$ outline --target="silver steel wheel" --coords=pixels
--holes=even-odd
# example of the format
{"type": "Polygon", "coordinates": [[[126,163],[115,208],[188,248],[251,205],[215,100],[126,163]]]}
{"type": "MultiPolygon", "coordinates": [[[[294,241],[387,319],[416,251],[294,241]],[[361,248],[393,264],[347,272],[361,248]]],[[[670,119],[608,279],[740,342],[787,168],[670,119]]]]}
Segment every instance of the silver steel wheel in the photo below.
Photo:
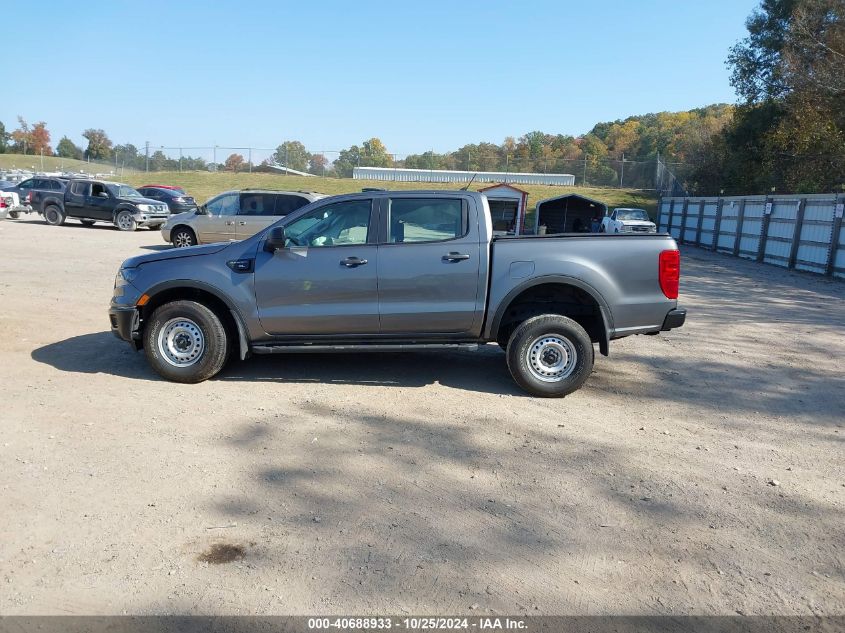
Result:
{"type": "Polygon", "coordinates": [[[118,215],[116,219],[116,223],[119,229],[125,231],[133,230],[134,226],[134,221],[130,213],[126,211],[121,211],[118,215]]]}
{"type": "Polygon", "coordinates": [[[178,248],[189,247],[194,245],[194,241],[192,235],[186,231],[179,230],[175,235],[173,239],[173,245],[178,248]]]}
{"type": "Polygon", "coordinates": [[[158,337],[158,346],[161,356],[170,364],[176,367],[189,367],[199,361],[205,350],[205,343],[203,333],[197,324],[189,318],[175,318],[166,322],[159,332],[158,337]]]}
{"type": "Polygon", "coordinates": [[[526,363],[532,375],[539,380],[545,382],[558,382],[570,376],[575,369],[577,362],[577,353],[574,346],[569,340],[558,335],[544,335],[536,339],[531,343],[526,352],[526,363]]]}

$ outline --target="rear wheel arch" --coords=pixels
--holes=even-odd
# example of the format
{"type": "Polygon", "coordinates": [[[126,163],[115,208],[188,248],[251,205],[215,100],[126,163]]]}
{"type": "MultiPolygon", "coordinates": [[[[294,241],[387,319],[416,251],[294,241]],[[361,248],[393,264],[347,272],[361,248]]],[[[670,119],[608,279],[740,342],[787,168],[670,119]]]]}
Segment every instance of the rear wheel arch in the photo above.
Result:
{"type": "Polygon", "coordinates": [[[607,357],[609,350],[609,333],[612,328],[612,316],[607,304],[598,292],[587,284],[573,278],[556,276],[549,276],[537,278],[512,290],[499,305],[492,321],[489,338],[500,342],[507,341],[512,333],[520,324],[533,317],[545,314],[558,314],[569,317],[578,323],[587,331],[592,341],[598,343],[600,352],[607,357]]]}

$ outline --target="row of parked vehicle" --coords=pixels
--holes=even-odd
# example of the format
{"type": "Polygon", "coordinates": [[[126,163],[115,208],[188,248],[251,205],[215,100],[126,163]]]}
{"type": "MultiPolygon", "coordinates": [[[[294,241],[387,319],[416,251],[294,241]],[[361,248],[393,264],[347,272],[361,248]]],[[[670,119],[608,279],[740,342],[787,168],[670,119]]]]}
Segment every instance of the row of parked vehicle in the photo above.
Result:
{"type": "Polygon", "coordinates": [[[111,223],[121,230],[130,231],[143,227],[161,229],[164,240],[178,247],[186,247],[204,243],[242,239],[249,237],[298,209],[325,196],[318,193],[306,191],[278,191],[262,189],[248,189],[224,192],[200,205],[180,187],[157,184],[146,185],[136,189],[128,185],[95,179],[39,176],[16,183],[0,183],[0,202],[12,219],[26,213],[40,213],[48,224],[60,225],[70,218],[89,226],[99,222],[111,223]]]}

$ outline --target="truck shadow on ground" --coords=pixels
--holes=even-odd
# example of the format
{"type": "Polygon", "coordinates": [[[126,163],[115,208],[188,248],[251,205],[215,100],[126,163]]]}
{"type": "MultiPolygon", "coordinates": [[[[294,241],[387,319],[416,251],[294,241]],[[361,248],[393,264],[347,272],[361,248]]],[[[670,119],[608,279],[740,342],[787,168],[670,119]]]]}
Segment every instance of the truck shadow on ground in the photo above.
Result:
{"type": "MultiPolygon", "coordinates": [[[[507,368],[504,355],[497,346],[483,346],[478,352],[425,352],[350,354],[296,354],[272,356],[255,356],[243,362],[234,359],[213,381],[256,382],[307,383],[417,387],[437,383],[458,389],[494,394],[525,395],[513,382],[507,368]]],[[[137,380],[164,381],[149,367],[142,352],[134,352],[127,344],[117,341],[109,331],[76,336],[35,349],[31,354],[32,359],[66,372],[89,374],[103,373],[137,380]]]]}

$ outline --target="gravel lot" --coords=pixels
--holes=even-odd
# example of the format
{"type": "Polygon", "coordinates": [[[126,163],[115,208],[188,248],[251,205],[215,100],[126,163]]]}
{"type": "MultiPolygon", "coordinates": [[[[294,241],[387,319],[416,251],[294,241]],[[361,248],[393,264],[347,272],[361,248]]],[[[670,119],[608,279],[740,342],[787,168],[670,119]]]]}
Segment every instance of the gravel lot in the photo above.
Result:
{"type": "Polygon", "coordinates": [[[0,222],[0,356],[3,385],[0,412],[0,614],[228,613],[501,614],[845,614],[845,377],[845,284],[690,249],[683,251],[682,303],[691,310],[686,328],[656,337],[633,337],[612,344],[610,359],[599,356],[588,386],[562,401],[527,398],[512,384],[501,352],[492,345],[477,353],[432,353],[259,358],[233,364],[216,379],[193,387],[162,382],[143,359],[109,334],[106,310],[118,264],[126,257],[163,247],[158,231],[124,234],[108,227],[50,227],[35,219],[0,222]]]}

